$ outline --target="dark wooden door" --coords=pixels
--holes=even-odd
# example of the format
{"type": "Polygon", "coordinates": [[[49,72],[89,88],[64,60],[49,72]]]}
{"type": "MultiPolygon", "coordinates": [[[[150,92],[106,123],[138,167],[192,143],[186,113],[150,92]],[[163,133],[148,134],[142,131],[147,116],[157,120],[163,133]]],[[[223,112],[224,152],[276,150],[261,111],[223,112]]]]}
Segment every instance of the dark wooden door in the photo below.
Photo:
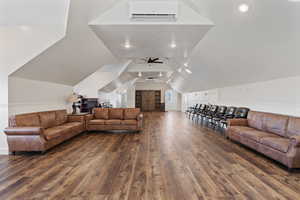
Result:
{"type": "Polygon", "coordinates": [[[156,107],[155,106],[155,91],[143,91],[142,94],[142,111],[148,112],[155,111],[156,107]]]}

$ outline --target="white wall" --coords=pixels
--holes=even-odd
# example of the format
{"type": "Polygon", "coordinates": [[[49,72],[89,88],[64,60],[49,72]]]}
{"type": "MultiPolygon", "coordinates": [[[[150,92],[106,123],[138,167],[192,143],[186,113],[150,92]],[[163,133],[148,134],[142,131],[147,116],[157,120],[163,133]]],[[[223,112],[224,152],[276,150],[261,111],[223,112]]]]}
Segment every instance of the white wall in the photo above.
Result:
{"type": "Polygon", "coordinates": [[[133,86],[127,89],[127,95],[126,93],[127,99],[127,100],[126,104],[128,108],[135,108],[135,90],[136,90],[135,86],[133,86]]]}
{"type": "Polygon", "coordinates": [[[259,82],[255,83],[236,86],[232,87],[220,88],[213,90],[199,92],[193,93],[185,93],[183,96],[183,110],[188,106],[198,103],[207,103],[225,105],[240,106],[244,106],[248,107],[253,110],[269,112],[278,113],[296,116],[300,116],[300,95],[299,90],[300,80],[300,76],[296,76],[298,77],[293,77],[263,82],[259,82]]]}
{"type": "Polygon", "coordinates": [[[165,95],[166,93],[165,98],[165,110],[168,111],[181,111],[181,104],[182,98],[181,94],[172,89],[168,89],[170,90],[166,90],[165,95]],[[169,96],[170,94],[170,98],[169,96]]]}
{"type": "Polygon", "coordinates": [[[6,136],[3,132],[3,130],[8,124],[8,78],[7,73],[8,75],[8,70],[0,68],[0,92],[1,90],[0,99],[0,154],[8,154],[8,146],[6,140],[6,136]]]}
{"type": "Polygon", "coordinates": [[[119,64],[106,65],[102,67],[98,70],[89,76],[84,79],[74,86],[74,91],[88,98],[97,98],[98,96],[98,91],[110,83],[114,80],[118,78],[121,73],[125,70],[129,63],[130,62],[127,62],[119,64]]]}
{"type": "Polygon", "coordinates": [[[123,107],[122,106],[122,95],[118,93],[114,92],[108,93],[103,92],[99,92],[98,97],[99,104],[100,103],[108,102],[115,108],[123,107]]]}
{"type": "Polygon", "coordinates": [[[52,110],[59,109],[71,109],[71,105],[66,102],[67,98],[72,94],[73,88],[70,86],[52,83],[25,79],[14,77],[9,77],[9,90],[8,101],[9,113],[10,115],[14,114],[31,112],[52,110]]]}

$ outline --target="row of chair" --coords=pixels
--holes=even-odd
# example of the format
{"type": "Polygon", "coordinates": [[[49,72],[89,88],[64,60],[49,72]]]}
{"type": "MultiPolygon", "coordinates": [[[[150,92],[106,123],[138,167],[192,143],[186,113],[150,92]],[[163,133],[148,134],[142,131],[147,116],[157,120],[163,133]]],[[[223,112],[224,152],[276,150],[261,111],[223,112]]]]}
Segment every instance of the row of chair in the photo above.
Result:
{"type": "Polygon", "coordinates": [[[189,107],[186,111],[187,116],[193,120],[196,119],[197,123],[199,120],[204,121],[202,120],[207,121],[209,125],[212,125],[217,126],[222,128],[226,128],[227,126],[227,121],[228,119],[239,118],[247,118],[248,112],[249,112],[249,108],[241,107],[236,107],[230,106],[232,107],[214,105],[200,104],[196,104],[195,106],[191,107],[189,107]]]}

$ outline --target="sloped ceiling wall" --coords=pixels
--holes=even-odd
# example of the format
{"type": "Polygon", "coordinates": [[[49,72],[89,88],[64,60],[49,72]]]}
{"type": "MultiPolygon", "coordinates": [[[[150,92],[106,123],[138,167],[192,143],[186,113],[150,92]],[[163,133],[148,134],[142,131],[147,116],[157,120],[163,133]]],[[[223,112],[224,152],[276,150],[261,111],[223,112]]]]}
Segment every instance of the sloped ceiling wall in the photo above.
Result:
{"type": "Polygon", "coordinates": [[[26,64],[11,75],[29,79],[59,83],[67,85],[74,85],[106,64],[113,64],[117,62],[115,58],[105,46],[101,40],[95,36],[88,26],[89,21],[106,10],[109,9],[116,0],[72,0],[70,3],[70,8],[66,36],[54,45],[26,64]]]}
{"type": "Polygon", "coordinates": [[[173,84],[176,88],[183,92],[196,91],[254,82],[299,75],[300,73],[299,61],[300,43],[300,28],[299,24],[300,14],[300,3],[286,0],[238,0],[234,1],[204,0],[199,1],[185,0],[190,5],[201,14],[211,19],[216,25],[205,37],[199,44],[190,58],[190,67],[192,68],[193,74],[179,83],[176,80],[173,84]],[[249,12],[243,14],[238,11],[238,6],[242,3],[248,3],[250,6],[249,12]]]}
{"type": "Polygon", "coordinates": [[[15,0],[0,0],[0,63],[1,69],[6,69],[9,74],[21,67],[30,60],[54,44],[65,36],[67,16],[68,16],[69,4],[69,0],[46,0],[42,1],[34,0],[21,1],[15,0]]]}

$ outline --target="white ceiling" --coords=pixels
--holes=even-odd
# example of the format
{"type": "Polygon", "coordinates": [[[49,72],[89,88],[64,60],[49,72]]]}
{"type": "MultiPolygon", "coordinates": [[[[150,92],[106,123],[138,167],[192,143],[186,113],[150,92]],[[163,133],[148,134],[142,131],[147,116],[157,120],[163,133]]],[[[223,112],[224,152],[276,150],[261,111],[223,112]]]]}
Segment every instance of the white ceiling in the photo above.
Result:
{"type": "Polygon", "coordinates": [[[129,14],[128,1],[123,1],[90,23],[90,26],[97,36],[101,39],[114,55],[120,58],[128,58],[161,57],[176,58],[179,62],[187,58],[194,48],[213,25],[213,24],[210,20],[199,15],[192,9],[182,3],[180,5],[178,20],[174,22],[172,21],[152,21],[148,22],[129,20],[129,14]],[[124,48],[125,43],[129,43],[132,47],[129,49],[124,48]],[[174,43],[178,46],[175,48],[171,48],[170,45],[174,43]]]}
{"type": "Polygon", "coordinates": [[[216,0],[182,0],[193,9],[181,4],[183,10],[189,10],[185,16],[180,18],[176,25],[170,22],[166,25],[142,22],[131,22],[126,13],[126,1],[120,0],[71,0],[66,37],[25,65],[13,75],[27,78],[73,85],[104,65],[114,63],[125,58],[153,57],[172,57],[171,68],[175,69],[188,60],[193,75],[174,73],[173,87],[182,92],[196,91],[286,77],[300,75],[299,59],[300,45],[300,3],[283,0],[228,0],[224,1],[216,0]],[[249,3],[249,13],[239,13],[238,6],[242,3],[249,3]],[[206,32],[201,25],[211,23],[210,20],[216,25],[203,37],[206,32]],[[176,40],[177,48],[172,50],[169,46],[172,40],[176,40]],[[126,50],[123,46],[127,40],[132,44],[132,48],[126,50]]]}
{"type": "MultiPolygon", "coordinates": [[[[12,74],[14,76],[30,79],[52,82],[68,85],[74,85],[97,70],[101,67],[107,64],[113,64],[119,62],[111,53],[102,42],[89,28],[88,23],[97,16],[111,7],[117,0],[72,0],[70,3],[70,7],[68,15],[68,20],[66,33],[65,37],[43,52],[12,74]]],[[[40,19],[31,19],[35,21],[40,19]]]]}
{"type": "Polygon", "coordinates": [[[285,77],[300,75],[299,59],[300,45],[300,3],[283,0],[231,0],[227,1],[213,0],[203,0],[199,1],[185,0],[187,2],[200,13],[214,21],[215,26],[198,45],[190,58],[190,62],[189,66],[192,68],[193,74],[188,77],[183,81],[175,81],[174,85],[179,90],[185,92],[192,91],[196,91],[241,84],[268,80],[285,77]],[[237,6],[242,3],[246,3],[250,5],[248,13],[240,13],[237,6]]]}

